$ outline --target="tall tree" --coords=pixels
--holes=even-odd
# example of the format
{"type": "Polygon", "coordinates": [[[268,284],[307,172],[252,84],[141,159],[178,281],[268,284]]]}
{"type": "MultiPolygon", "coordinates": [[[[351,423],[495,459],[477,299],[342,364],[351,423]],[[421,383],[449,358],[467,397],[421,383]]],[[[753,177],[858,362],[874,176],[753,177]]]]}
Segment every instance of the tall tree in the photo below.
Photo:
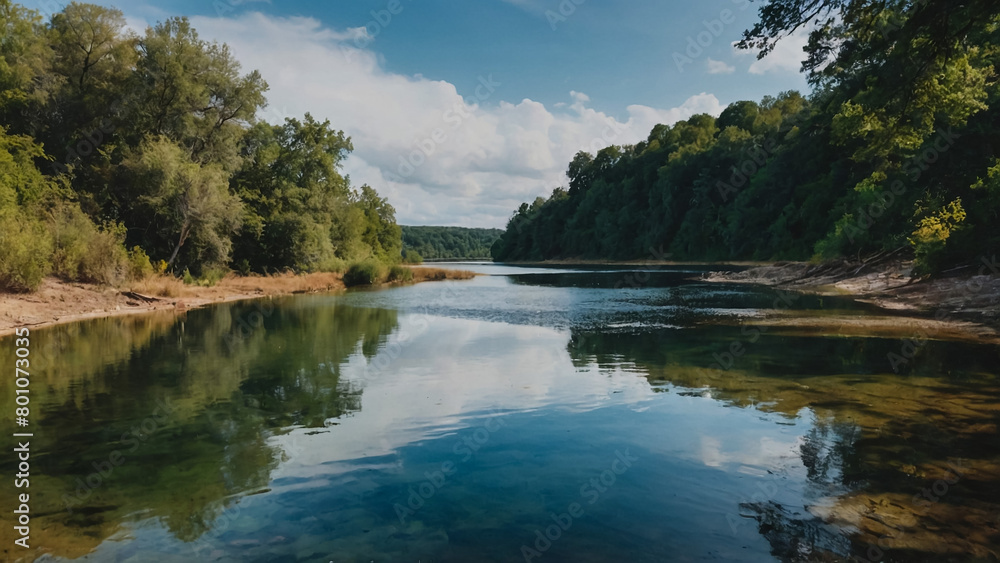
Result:
{"type": "Polygon", "coordinates": [[[42,119],[44,106],[55,86],[53,82],[59,79],[49,71],[52,60],[51,48],[46,40],[47,34],[40,15],[8,0],[0,0],[0,28],[4,34],[0,38],[0,123],[7,127],[11,133],[33,135],[42,119]]]}
{"type": "Polygon", "coordinates": [[[150,228],[145,233],[148,248],[159,249],[160,255],[169,252],[168,265],[172,267],[176,264],[194,268],[197,273],[206,267],[224,266],[229,262],[232,237],[239,227],[242,213],[242,205],[238,197],[229,190],[228,177],[219,164],[200,164],[191,161],[183,148],[166,138],[158,137],[145,142],[124,162],[135,185],[140,186],[137,199],[146,212],[150,228]]]}
{"type": "Polygon", "coordinates": [[[239,142],[265,101],[266,83],[256,70],[241,76],[240,65],[233,57],[227,46],[201,40],[187,18],[171,18],[148,29],[144,38],[139,41],[139,58],[132,82],[128,111],[131,124],[130,144],[134,144],[147,135],[165,136],[184,147],[192,160],[204,164],[219,164],[225,171],[233,172],[241,165],[238,153],[239,142]]]}

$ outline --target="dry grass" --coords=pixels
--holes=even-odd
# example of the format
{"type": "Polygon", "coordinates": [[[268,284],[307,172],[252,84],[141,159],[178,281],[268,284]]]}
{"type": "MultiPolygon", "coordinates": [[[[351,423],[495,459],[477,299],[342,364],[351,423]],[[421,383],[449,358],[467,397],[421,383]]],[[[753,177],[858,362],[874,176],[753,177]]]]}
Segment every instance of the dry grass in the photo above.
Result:
{"type": "Polygon", "coordinates": [[[321,272],[299,275],[288,273],[264,276],[254,275],[244,277],[233,274],[228,275],[218,283],[215,287],[230,293],[262,293],[267,294],[292,293],[304,293],[341,290],[345,288],[341,274],[321,272]]]}
{"type": "Polygon", "coordinates": [[[192,288],[184,284],[182,280],[169,275],[154,274],[132,284],[132,291],[145,295],[159,297],[180,297],[189,295],[192,288]]]}
{"type": "MultiPolygon", "coordinates": [[[[302,275],[288,274],[242,277],[231,273],[211,287],[185,285],[182,280],[166,275],[153,275],[127,286],[128,292],[97,284],[71,283],[52,277],[45,278],[37,292],[24,294],[0,293],[0,336],[11,333],[17,326],[40,326],[89,318],[162,310],[182,311],[213,303],[275,295],[340,291],[345,289],[341,275],[333,273],[315,273],[302,275]],[[148,302],[139,296],[153,297],[148,302]],[[129,290],[141,296],[127,295],[129,290]]],[[[412,269],[414,276],[413,282],[470,279],[477,274],[465,271],[418,267],[412,269]]]]}
{"type": "Polygon", "coordinates": [[[201,298],[214,299],[221,296],[290,294],[339,290],[344,288],[340,275],[333,273],[316,273],[301,275],[287,273],[267,276],[254,275],[244,277],[229,273],[213,287],[203,287],[184,284],[182,280],[168,275],[153,275],[132,284],[131,290],[144,295],[171,298],[201,298]]]}
{"type": "Polygon", "coordinates": [[[475,277],[479,274],[469,271],[428,267],[411,267],[414,275],[413,282],[452,280],[467,280],[475,277]]]}

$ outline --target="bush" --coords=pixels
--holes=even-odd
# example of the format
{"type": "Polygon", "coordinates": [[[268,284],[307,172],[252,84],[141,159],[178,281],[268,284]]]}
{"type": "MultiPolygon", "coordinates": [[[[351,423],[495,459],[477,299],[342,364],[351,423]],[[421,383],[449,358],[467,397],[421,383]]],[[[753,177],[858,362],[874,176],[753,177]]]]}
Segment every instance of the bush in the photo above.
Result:
{"type": "MultiPolygon", "coordinates": [[[[125,237],[125,229],[122,224],[110,223],[100,228],[84,214],[76,204],[60,204],[50,211],[47,223],[53,239],[52,265],[54,273],[63,279],[117,285],[131,276],[134,269],[143,267],[142,258],[136,255],[137,263],[133,263],[132,258],[123,245],[125,237]]],[[[148,259],[143,252],[146,263],[148,259]]]]}
{"type": "Polygon", "coordinates": [[[389,275],[389,270],[385,265],[374,259],[369,259],[361,262],[354,263],[349,266],[343,277],[344,284],[349,287],[364,285],[372,285],[385,282],[389,275]]]}
{"type": "Polygon", "coordinates": [[[25,215],[18,211],[11,210],[0,215],[0,288],[10,291],[23,292],[34,291],[51,269],[52,239],[41,221],[25,215]]]}
{"type": "Polygon", "coordinates": [[[918,222],[917,227],[909,240],[915,250],[915,273],[922,275],[941,270],[943,266],[949,263],[951,257],[948,241],[953,234],[962,228],[967,215],[962,205],[961,199],[957,199],[936,212],[925,217],[918,222]]]}
{"type": "Polygon", "coordinates": [[[226,268],[218,267],[210,267],[204,269],[198,281],[198,284],[204,287],[213,287],[226,276],[230,272],[226,268]]]}
{"type": "Polygon", "coordinates": [[[219,267],[207,267],[202,271],[201,275],[197,277],[193,276],[187,268],[183,271],[183,283],[189,285],[193,285],[201,287],[212,287],[224,278],[229,272],[227,269],[219,267]]]}
{"type": "Polygon", "coordinates": [[[408,282],[413,280],[414,275],[412,270],[406,266],[394,265],[389,269],[388,281],[395,281],[408,282]]]}
{"type": "Polygon", "coordinates": [[[323,272],[330,272],[341,273],[345,271],[347,267],[347,263],[343,259],[335,257],[328,257],[317,264],[316,271],[323,272]]]}
{"type": "Polygon", "coordinates": [[[251,266],[249,260],[244,258],[237,264],[236,270],[240,276],[245,277],[249,276],[252,272],[251,266]]]}
{"type": "Polygon", "coordinates": [[[148,256],[142,248],[138,246],[134,246],[128,254],[130,269],[130,276],[132,280],[143,280],[153,274],[154,268],[148,256]]]}
{"type": "Polygon", "coordinates": [[[417,252],[411,249],[406,249],[403,254],[403,259],[404,263],[411,264],[423,264],[423,257],[417,252]]]}
{"type": "Polygon", "coordinates": [[[119,285],[131,276],[132,265],[127,251],[124,246],[125,230],[123,224],[110,224],[99,230],[95,230],[91,237],[89,246],[83,257],[80,280],[115,286],[119,285]]]}

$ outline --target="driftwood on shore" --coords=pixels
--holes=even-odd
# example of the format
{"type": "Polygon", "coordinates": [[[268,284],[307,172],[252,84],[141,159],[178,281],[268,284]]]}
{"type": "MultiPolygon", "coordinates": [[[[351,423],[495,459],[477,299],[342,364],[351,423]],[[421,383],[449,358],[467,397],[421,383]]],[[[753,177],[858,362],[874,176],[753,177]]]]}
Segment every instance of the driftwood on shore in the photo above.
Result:
{"type": "Polygon", "coordinates": [[[129,298],[138,300],[147,303],[151,303],[155,302],[160,301],[160,299],[140,294],[136,292],[130,291],[121,292],[122,295],[129,298]]]}

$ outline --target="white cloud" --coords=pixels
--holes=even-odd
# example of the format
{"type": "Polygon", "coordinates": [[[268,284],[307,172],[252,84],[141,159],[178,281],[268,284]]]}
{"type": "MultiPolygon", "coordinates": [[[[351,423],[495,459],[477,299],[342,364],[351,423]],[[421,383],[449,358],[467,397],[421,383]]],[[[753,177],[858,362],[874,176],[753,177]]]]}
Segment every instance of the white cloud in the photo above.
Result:
{"type": "Polygon", "coordinates": [[[450,82],[388,72],[358,30],[335,31],[308,17],[277,18],[249,12],[236,18],[191,18],[202,37],[228,43],[246,70],[259,69],[271,86],[268,96],[271,107],[260,114],[271,122],[309,112],[351,135],[355,149],[344,165],[354,184],[370,183],[397,208],[397,220],[404,224],[447,224],[500,227],[518,205],[566,183],[564,175],[567,164],[578,150],[596,151],[607,145],[633,143],[645,138],[656,123],[672,123],[700,112],[719,114],[723,108],[716,96],[704,93],[693,96],[678,108],[664,109],[635,105],[628,107],[625,122],[589,107],[587,94],[571,91],[565,106],[550,109],[535,100],[504,101],[504,77],[484,72],[474,90],[460,93],[450,82]]]}
{"type": "Polygon", "coordinates": [[[718,61],[708,57],[707,64],[709,74],[732,74],[735,70],[735,66],[728,64],[723,61],[718,61]]]}
{"type": "MultiPolygon", "coordinates": [[[[752,74],[761,75],[776,72],[800,73],[801,65],[806,56],[803,50],[807,44],[810,30],[803,28],[786,37],[782,38],[768,55],[762,59],[755,60],[750,66],[748,72],[752,74]]],[[[753,51],[745,51],[737,49],[734,43],[734,52],[744,55],[752,55],[753,51]]]]}
{"type": "Polygon", "coordinates": [[[672,124],[696,114],[706,113],[717,116],[726,108],[714,95],[703,92],[691,97],[678,107],[665,110],[652,108],[646,106],[632,105],[627,108],[631,116],[630,122],[634,120],[638,125],[639,129],[648,133],[654,125],[661,123],[672,124]]]}

